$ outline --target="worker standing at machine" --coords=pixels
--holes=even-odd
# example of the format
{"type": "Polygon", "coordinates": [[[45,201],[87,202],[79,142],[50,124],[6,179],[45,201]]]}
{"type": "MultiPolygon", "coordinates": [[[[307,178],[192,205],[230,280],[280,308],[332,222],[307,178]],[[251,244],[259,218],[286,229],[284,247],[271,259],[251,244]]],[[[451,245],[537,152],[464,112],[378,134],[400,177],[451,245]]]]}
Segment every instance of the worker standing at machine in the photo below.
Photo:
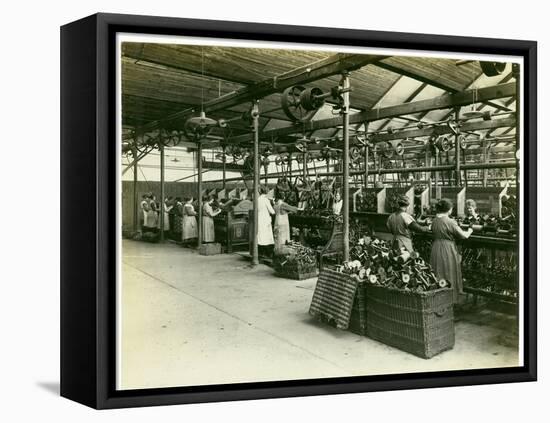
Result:
{"type": "Polygon", "coordinates": [[[456,239],[467,239],[473,232],[471,227],[467,231],[463,231],[455,220],[449,217],[453,208],[452,202],[446,199],[441,199],[436,206],[436,216],[432,222],[433,241],[432,245],[430,263],[438,279],[444,279],[450,283],[453,290],[453,302],[456,304],[460,302],[461,294],[463,294],[463,286],[461,266],[461,259],[456,246],[456,239]]]}
{"type": "Polygon", "coordinates": [[[193,204],[193,198],[188,197],[184,199],[183,213],[182,232],[182,239],[183,245],[188,245],[195,242],[198,236],[198,231],[196,217],[197,213],[194,208],[193,204]]]}
{"type": "Polygon", "coordinates": [[[479,216],[477,212],[477,207],[476,202],[472,199],[467,199],[465,203],[465,207],[466,215],[469,219],[470,220],[478,220],[479,216]]]}
{"type": "Polygon", "coordinates": [[[410,199],[404,195],[398,198],[397,203],[398,209],[390,215],[386,222],[386,226],[393,236],[392,244],[392,248],[396,250],[401,250],[401,248],[405,248],[409,252],[414,252],[411,236],[411,231],[422,232],[429,232],[429,226],[422,226],[415,221],[414,217],[410,215],[407,211],[410,204],[410,199]]]}
{"type": "Polygon", "coordinates": [[[205,243],[211,243],[215,241],[215,230],[213,217],[215,217],[223,211],[221,209],[213,210],[214,196],[203,196],[203,218],[202,222],[203,240],[201,240],[205,243]]]}
{"type": "Polygon", "coordinates": [[[174,205],[170,211],[173,219],[173,223],[171,231],[172,231],[172,239],[179,242],[182,238],[183,220],[183,205],[181,197],[176,197],[174,201],[174,205]]]}
{"type": "Polygon", "coordinates": [[[258,229],[257,233],[259,250],[259,254],[265,256],[270,257],[272,254],[272,248],[274,244],[274,240],[271,217],[275,212],[267,195],[267,189],[262,185],[259,190],[258,207],[258,229]]]}
{"type": "Polygon", "coordinates": [[[334,215],[339,215],[341,214],[341,210],[343,205],[343,201],[339,192],[336,192],[334,196],[334,200],[332,206],[332,210],[334,215]]]}
{"type": "Polygon", "coordinates": [[[149,210],[149,195],[147,194],[143,194],[142,196],[142,200],[140,204],[140,208],[142,213],[141,224],[142,229],[146,226],[147,218],[147,214],[149,210]]]}
{"type": "Polygon", "coordinates": [[[280,253],[282,248],[290,238],[290,229],[288,217],[288,213],[294,213],[302,209],[287,204],[283,199],[282,193],[277,192],[273,208],[275,212],[274,233],[274,253],[276,254],[280,253]]]}

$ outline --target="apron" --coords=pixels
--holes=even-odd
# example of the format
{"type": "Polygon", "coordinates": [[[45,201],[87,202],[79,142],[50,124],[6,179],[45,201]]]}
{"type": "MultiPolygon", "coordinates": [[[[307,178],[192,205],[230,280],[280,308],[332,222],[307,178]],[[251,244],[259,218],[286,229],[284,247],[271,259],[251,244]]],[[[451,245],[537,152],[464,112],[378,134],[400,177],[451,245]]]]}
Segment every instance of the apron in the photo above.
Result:
{"type": "Polygon", "coordinates": [[[265,195],[261,195],[258,200],[258,244],[263,246],[264,245],[273,245],[274,241],[273,232],[271,224],[271,215],[275,213],[269,201],[265,195]]]}

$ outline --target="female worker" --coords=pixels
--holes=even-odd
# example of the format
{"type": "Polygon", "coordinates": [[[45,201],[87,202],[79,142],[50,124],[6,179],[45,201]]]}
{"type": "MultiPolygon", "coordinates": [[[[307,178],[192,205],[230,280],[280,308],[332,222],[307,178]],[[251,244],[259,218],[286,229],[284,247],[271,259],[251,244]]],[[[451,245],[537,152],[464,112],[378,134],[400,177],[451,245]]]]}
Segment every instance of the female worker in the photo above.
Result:
{"type": "Polygon", "coordinates": [[[215,241],[215,233],[214,222],[213,217],[214,217],[221,213],[221,209],[214,211],[213,206],[214,200],[214,196],[203,196],[203,206],[202,235],[202,242],[206,243],[210,243],[215,241]]]}
{"type": "Polygon", "coordinates": [[[397,202],[398,208],[395,212],[391,214],[387,220],[386,225],[388,229],[393,235],[393,241],[392,245],[393,249],[398,250],[404,247],[409,252],[414,252],[411,237],[411,230],[418,232],[429,232],[429,227],[419,225],[411,215],[407,211],[410,204],[410,199],[404,195],[398,198],[397,202]]]}
{"type": "Polygon", "coordinates": [[[158,214],[156,206],[155,199],[154,195],[150,194],[147,199],[148,203],[147,213],[145,217],[144,232],[148,232],[155,233],[158,231],[158,214]]]}
{"type": "Polygon", "coordinates": [[[271,222],[271,216],[275,214],[274,210],[269,199],[267,197],[267,189],[262,185],[259,190],[260,195],[258,199],[258,234],[257,236],[259,249],[260,249],[263,256],[271,256],[271,252],[269,251],[274,242],[273,232],[271,222]]]}
{"type": "MultiPolygon", "coordinates": [[[[170,214],[169,213],[173,205],[172,202],[172,197],[165,197],[164,200],[163,224],[164,225],[162,229],[166,237],[168,236],[170,228],[170,224],[169,222],[170,218],[170,214]]],[[[159,230],[161,229],[160,226],[160,206],[159,209],[159,215],[157,225],[159,230]]]]}
{"type": "Polygon", "coordinates": [[[434,272],[439,279],[445,279],[450,283],[453,290],[453,300],[455,304],[459,302],[463,290],[461,266],[461,259],[455,241],[457,239],[467,239],[472,233],[471,227],[466,231],[462,230],[454,219],[449,217],[452,211],[453,205],[448,199],[441,199],[436,206],[436,216],[432,222],[433,241],[430,262],[434,272]]]}
{"type": "Polygon", "coordinates": [[[290,230],[288,216],[289,213],[294,213],[300,209],[284,202],[281,192],[277,194],[273,208],[275,212],[274,235],[274,242],[275,240],[274,250],[275,254],[280,253],[282,248],[290,238],[290,230]]]}
{"type": "Polygon", "coordinates": [[[336,192],[334,196],[334,200],[332,206],[332,210],[334,215],[340,215],[343,203],[343,201],[339,192],[336,192]]]}
{"type": "Polygon", "coordinates": [[[181,197],[177,196],[174,201],[174,205],[170,212],[173,217],[172,234],[172,239],[176,241],[182,241],[183,217],[183,203],[181,197]]]}
{"type": "Polygon", "coordinates": [[[471,220],[476,220],[479,218],[479,214],[477,212],[477,207],[476,202],[472,199],[468,199],[465,203],[466,216],[471,220]]]}
{"type": "Polygon", "coordinates": [[[198,236],[198,233],[196,217],[197,214],[193,206],[193,198],[186,197],[184,200],[183,212],[182,231],[182,241],[184,245],[188,245],[196,240],[198,236]]]}
{"type": "Polygon", "coordinates": [[[142,200],[140,204],[140,208],[142,213],[141,221],[141,225],[142,229],[146,227],[147,219],[147,214],[149,210],[149,195],[147,194],[143,194],[142,196],[142,200]]]}

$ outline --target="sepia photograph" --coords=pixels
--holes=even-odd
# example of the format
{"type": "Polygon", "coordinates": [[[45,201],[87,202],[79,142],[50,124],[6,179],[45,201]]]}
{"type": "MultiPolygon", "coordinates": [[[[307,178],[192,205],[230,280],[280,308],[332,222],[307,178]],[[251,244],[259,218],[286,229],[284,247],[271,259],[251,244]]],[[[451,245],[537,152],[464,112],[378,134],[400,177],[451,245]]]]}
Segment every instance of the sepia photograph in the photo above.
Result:
{"type": "Polygon", "coordinates": [[[125,390],[523,367],[524,289],[522,158],[523,93],[523,57],[229,39],[118,33],[116,43],[117,215],[116,390],[125,390]]]}

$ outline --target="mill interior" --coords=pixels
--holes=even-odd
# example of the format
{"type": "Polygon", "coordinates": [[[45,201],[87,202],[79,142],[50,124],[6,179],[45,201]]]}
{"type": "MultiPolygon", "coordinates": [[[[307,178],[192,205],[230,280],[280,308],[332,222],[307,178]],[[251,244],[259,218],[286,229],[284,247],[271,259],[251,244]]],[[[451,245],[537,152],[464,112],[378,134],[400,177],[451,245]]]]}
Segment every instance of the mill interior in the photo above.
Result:
{"type": "Polygon", "coordinates": [[[220,374],[226,383],[513,366],[519,363],[518,305],[520,296],[518,248],[519,197],[520,69],[518,64],[432,57],[344,53],[321,51],[123,42],[121,52],[122,290],[122,386],[134,388],[219,383],[220,374]],[[457,238],[441,239],[442,225],[457,238]]]}

